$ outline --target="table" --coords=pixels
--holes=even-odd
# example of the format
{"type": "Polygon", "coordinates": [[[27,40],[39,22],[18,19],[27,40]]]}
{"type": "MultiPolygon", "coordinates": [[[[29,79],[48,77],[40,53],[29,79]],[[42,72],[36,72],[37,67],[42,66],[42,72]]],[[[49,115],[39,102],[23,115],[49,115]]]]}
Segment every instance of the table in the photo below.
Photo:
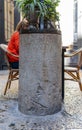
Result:
{"type": "Polygon", "coordinates": [[[62,46],[62,102],[64,99],[64,53],[65,53],[67,48],[69,47],[67,46],[62,46]]]}

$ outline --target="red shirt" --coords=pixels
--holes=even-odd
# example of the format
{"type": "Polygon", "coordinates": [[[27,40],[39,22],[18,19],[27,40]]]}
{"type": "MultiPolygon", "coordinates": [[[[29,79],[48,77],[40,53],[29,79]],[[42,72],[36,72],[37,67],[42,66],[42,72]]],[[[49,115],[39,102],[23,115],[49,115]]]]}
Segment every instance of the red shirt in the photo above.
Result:
{"type": "MultiPolygon", "coordinates": [[[[19,55],[19,32],[15,31],[12,35],[10,40],[8,44],[8,48],[7,49],[12,53],[16,55],[19,55]]],[[[19,61],[19,58],[9,55],[11,54],[6,54],[8,55],[9,62],[15,62],[19,61]]]]}

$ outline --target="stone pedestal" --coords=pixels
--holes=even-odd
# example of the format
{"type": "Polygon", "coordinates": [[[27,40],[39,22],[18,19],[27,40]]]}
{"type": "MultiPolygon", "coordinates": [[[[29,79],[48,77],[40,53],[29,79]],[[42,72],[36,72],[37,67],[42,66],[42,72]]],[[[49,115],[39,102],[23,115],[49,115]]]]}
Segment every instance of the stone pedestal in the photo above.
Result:
{"type": "Polygon", "coordinates": [[[20,43],[20,65],[19,70],[20,68],[19,75],[19,90],[18,103],[18,107],[21,112],[25,114],[32,115],[39,115],[37,116],[44,115],[50,115],[60,111],[61,109],[62,95],[62,91],[61,72],[62,64],[61,59],[62,61],[61,46],[61,35],[57,34],[51,34],[35,33],[33,34],[21,34],[20,43]]]}

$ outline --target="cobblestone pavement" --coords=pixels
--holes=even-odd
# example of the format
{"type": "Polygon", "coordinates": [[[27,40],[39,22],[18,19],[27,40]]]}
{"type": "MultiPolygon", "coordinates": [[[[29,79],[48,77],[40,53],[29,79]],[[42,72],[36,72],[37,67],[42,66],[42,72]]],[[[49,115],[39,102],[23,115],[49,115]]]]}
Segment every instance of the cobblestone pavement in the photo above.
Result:
{"type": "MultiPolygon", "coordinates": [[[[0,71],[0,130],[77,130],[82,130],[82,92],[80,91],[78,83],[76,83],[72,81],[65,81],[65,92],[64,103],[62,103],[62,110],[56,114],[51,116],[54,118],[55,122],[54,126],[52,126],[52,129],[50,128],[45,128],[45,126],[38,126],[37,129],[34,129],[33,122],[35,126],[36,125],[35,118],[38,120],[39,120],[39,117],[32,117],[32,119],[30,115],[29,119],[30,117],[30,122],[28,121],[27,116],[19,112],[18,107],[18,81],[13,81],[11,88],[8,91],[6,96],[3,95],[4,90],[8,75],[8,71],[0,71]],[[29,124],[33,123],[32,124],[32,125],[29,124]]],[[[46,122],[47,119],[45,115],[45,117],[44,116],[46,122]]],[[[41,117],[40,117],[41,119],[43,118],[41,117]]]]}

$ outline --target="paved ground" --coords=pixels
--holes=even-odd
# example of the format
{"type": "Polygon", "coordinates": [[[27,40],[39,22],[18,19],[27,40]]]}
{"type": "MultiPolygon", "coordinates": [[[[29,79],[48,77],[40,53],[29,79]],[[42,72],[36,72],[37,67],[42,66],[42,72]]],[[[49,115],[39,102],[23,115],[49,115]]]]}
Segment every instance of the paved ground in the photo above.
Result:
{"type": "MultiPolygon", "coordinates": [[[[36,123],[34,119],[36,118],[38,121],[39,119],[38,117],[28,117],[30,118],[30,122],[27,120],[28,116],[24,115],[18,111],[18,82],[14,80],[10,90],[8,91],[6,96],[3,95],[4,90],[7,79],[8,73],[8,71],[0,71],[0,130],[77,130],[82,130],[82,93],[79,89],[78,83],[76,83],[72,81],[65,81],[65,92],[64,105],[62,102],[62,110],[58,113],[54,115],[55,122],[55,126],[53,127],[52,125],[52,129],[50,128],[46,128],[39,125],[37,128],[38,129],[33,128],[35,127],[33,126],[37,124],[36,123]],[[33,123],[34,121],[34,124],[33,123]]],[[[45,120],[47,119],[45,115],[45,120]]],[[[43,118],[41,117],[40,117],[41,119],[43,118]]]]}

